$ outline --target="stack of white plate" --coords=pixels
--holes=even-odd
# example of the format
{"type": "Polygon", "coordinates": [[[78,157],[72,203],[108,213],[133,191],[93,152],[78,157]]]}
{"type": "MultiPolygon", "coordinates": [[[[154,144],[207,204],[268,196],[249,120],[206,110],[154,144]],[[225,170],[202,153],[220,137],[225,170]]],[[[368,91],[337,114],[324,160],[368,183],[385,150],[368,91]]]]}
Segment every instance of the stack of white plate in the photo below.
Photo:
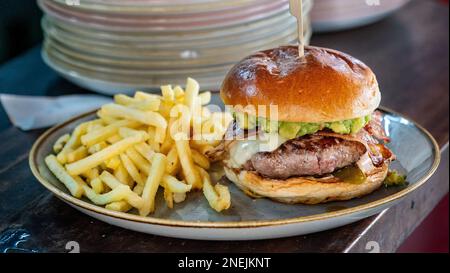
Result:
{"type": "MultiPolygon", "coordinates": [[[[97,0],[37,0],[45,15],[41,23],[46,35],[43,50],[43,58],[52,68],[71,81],[83,87],[103,93],[132,92],[137,89],[150,90],[158,89],[161,85],[169,83],[183,85],[188,76],[197,79],[204,89],[218,90],[224,76],[233,64],[253,52],[295,42],[297,34],[295,18],[289,14],[289,0],[97,0]]],[[[308,15],[312,6],[312,0],[304,1],[305,22],[306,26],[305,36],[308,42],[311,34],[308,15]]]]}
{"type": "Polygon", "coordinates": [[[410,0],[390,0],[388,1],[382,0],[315,0],[311,15],[313,28],[315,32],[337,31],[351,28],[358,27],[372,23],[382,19],[401,7],[406,4],[410,0]]]}

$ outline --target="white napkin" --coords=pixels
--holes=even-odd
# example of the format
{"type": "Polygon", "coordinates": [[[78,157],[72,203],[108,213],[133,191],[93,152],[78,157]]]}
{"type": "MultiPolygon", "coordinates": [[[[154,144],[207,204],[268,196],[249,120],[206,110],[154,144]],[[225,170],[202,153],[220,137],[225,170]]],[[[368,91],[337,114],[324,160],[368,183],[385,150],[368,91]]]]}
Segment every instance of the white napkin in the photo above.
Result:
{"type": "Polygon", "coordinates": [[[16,126],[23,130],[29,130],[48,127],[62,122],[82,113],[97,109],[102,105],[111,102],[112,98],[94,95],[69,95],[56,97],[34,96],[24,96],[5,94],[0,94],[0,100],[11,122],[16,126]]]}

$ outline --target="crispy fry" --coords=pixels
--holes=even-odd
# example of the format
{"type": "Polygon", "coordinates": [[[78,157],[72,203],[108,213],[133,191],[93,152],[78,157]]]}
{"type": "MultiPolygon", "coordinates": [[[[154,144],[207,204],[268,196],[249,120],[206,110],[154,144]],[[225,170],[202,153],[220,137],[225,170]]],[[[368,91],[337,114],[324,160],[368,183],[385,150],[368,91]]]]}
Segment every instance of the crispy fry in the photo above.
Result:
{"type": "Polygon", "coordinates": [[[65,134],[60,137],[59,137],[53,146],[53,151],[56,153],[62,152],[61,151],[70,138],[70,134],[65,134]]]}
{"type": "Polygon", "coordinates": [[[150,162],[152,161],[152,158],[155,153],[155,151],[151,149],[151,148],[148,144],[143,142],[136,145],[134,147],[139,154],[140,154],[146,159],[150,162]]]}
{"type": "Polygon", "coordinates": [[[114,101],[118,104],[145,111],[158,111],[158,110],[160,106],[160,99],[156,97],[134,98],[129,97],[125,95],[120,94],[114,96],[114,101]]]}
{"type": "Polygon", "coordinates": [[[173,176],[169,175],[165,174],[167,175],[164,175],[162,180],[163,182],[163,186],[169,188],[169,190],[173,193],[186,193],[190,191],[191,191],[192,187],[191,185],[188,185],[182,181],[180,181],[173,176]]]}
{"type": "Polygon", "coordinates": [[[116,122],[105,127],[99,128],[98,130],[94,130],[82,136],[81,139],[82,144],[86,146],[91,146],[97,143],[104,141],[113,136],[117,134],[120,128],[123,127],[135,128],[139,126],[140,125],[138,122],[125,120],[121,120],[116,122]]]}
{"type": "Polygon", "coordinates": [[[105,190],[104,184],[100,178],[96,178],[90,182],[92,189],[96,192],[94,193],[100,194],[104,192],[105,190]]]}
{"type": "Polygon", "coordinates": [[[173,91],[174,91],[175,98],[177,103],[183,103],[184,101],[185,92],[184,91],[180,86],[176,86],[173,91]]]}
{"type": "MultiPolygon", "coordinates": [[[[192,185],[193,189],[202,189],[201,179],[197,169],[196,169],[192,158],[192,154],[191,150],[189,146],[189,141],[181,139],[176,141],[175,142],[178,154],[183,171],[186,177],[186,181],[187,181],[189,185],[192,185]]],[[[179,138],[187,138],[182,136],[179,138]]]]}
{"type": "Polygon", "coordinates": [[[57,156],[58,161],[62,164],[65,164],[67,161],[67,154],[75,149],[80,146],[81,142],[81,136],[86,133],[86,129],[89,124],[88,122],[81,124],[77,126],[72,134],[66,144],[61,151],[57,156]]]}
{"type": "Polygon", "coordinates": [[[140,91],[137,91],[134,96],[135,99],[142,100],[161,99],[161,96],[140,91]]]}
{"type": "Polygon", "coordinates": [[[144,185],[144,181],[143,181],[141,176],[137,168],[136,167],[126,154],[120,154],[120,158],[122,162],[123,166],[124,166],[128,173],[136,183],[140,185],[144,185]]]}
{"type": "Polygon", "coordinates": [[[82,185],[81,185],[71,176],[67,173],[63,166],[62,166],[54,155],[50,155],[45,158],[45,161],[47,166],[50,170],[67,188],[74,197],[79,198],[83,195],[83,190],[82,185]]]}
{"type": "MultiPolygon", "coordinates": [[[[140,197],[127,186],[128,190],[129,190],[124,200],[134,207],[139,209],[140,207],[141,209],[144,204],[144,200],[140,197]]],[[[119,181],[110,173],[106,171],[104,171],[100,176],[101,180],[106,184],[113,190],[119,187],[123,186],[123,184],[119,181]]]]}
{"type": "Polygon", "coordinates": [[[109,104],[102,107],[102,111],[107,115],[118,118],[122,118],[135,121],[140,122],[147,125],[164,128],[164,130],[167,126],[167,122],[161,114],[154,112],[147,112],[135,109],[131,109],[121,105],[109,104]]]}
{"type": "Polygon", "coordinates": [[[154,211],[154,200],[159,186],[163,177],[165,171],[166,165],[166,156],[158,153],[154,155],[149,177],[148,177],[143,190],[142,197],[144,200],[144,206],[139,210],[140,216],[146,216],[150,213],[154,211]]]}
{"type": "Polygon", "coordinates": [[[85,171],[95,167],[99,165],[103,162],[123,152],[130,147],[136,144],[147,140],[145,134],[139,134],[134,136],[126,138],[100,151],[85,158],[65,166],[70,175],[77,175],[82,173],[85,171]]]}
{"type": "Polygon", "coordinates": [[[212,98],[211,92],[207,91],[208,92],[204,92],[200,94],[199,94],[198,98],[199,96],[200,104],[202,105],[206,105],[210,103],[211,101],[211,96],[212,98]]]}
{"type": "Polygon", "coordinates": [[[118,155],[115,156],[109,159],[104,163],[106,163],[106,167],[113,170],[117,169],[121,163],[120,159],[118,155]]]}
{"type": "Polygon", "coordinates": [[[100,119],[92,121],[88,124],[88,125],[86,129],[86,133],[89,133],[93,131],[98,130],[104,127],[104,124],[102,120],[100,119]]]}
{"type": "Polygon", "coordinates": [[[204,155],[196,150],[192,149],[191,148],[192,156],[194,163],[198,165],[204,169],[207,170],[210,168],[210,163],[208,158],[204,155]]]}
{"type": "Polygon", "coordinates": [[[82,159],[86,157],[88,155],[88,151],[85,146],[81,146],[75,150],[70,152],[66,155],[67,161],[67,163],[71,163],[82,159]]]}
{"type": "Polygon", "coordinates": [[[168,207],[168,208],[172,209],[174,204],[173,195],[173,194],[168,187],[165,187],[164,190],[164,199],[168,207]]]}
{"type": "Polygon", "coordinates": [[[137,184],[134,188],[133,190],[136,194],[141,195],[142,195],[142,194],[144,187],[143,185],[137,184]]]}
{"type": "Polygon", "coordinates": [[[167,155],[167,162],[166,173],[173,175],[174,175],[179,171],[181,167],[176,147],[174,145],[167,155]]]}
{"type": "Polygon", "coordinates": [[[148,142],[149,145],[153,151],[158,152],[160,151],[160,145],[156,140],[156,128],[154,127],[149,127],[148,130],[149,139],[148,142]]]}
{"type": "Polygon", "coordinates": [[[208,173],[199,167],[199,171],[203,181],[203,192],[211,207],[218,212],[228,209],[231,205],[231,197],[229,191],[227,187],[219,184],[217,184],[213,187],[208,173]]]}
{"type": "Polygon", "coordinates": [[[106,142],[110,144],[113,144],[123,139],[119,134],[116,134],[112,136],[107,139],[106,142]]]}
{"type": "Polygon", "coordinates": [[[150,163],[143,157],[132,147],[130,147],[126,152],[126,154],[134,164],[140,171],[140,172],[146,174],[144,175],[149,175],[150,165],[150,163]]]}
{"type": "Polygon", "coordinates": [[[128,203],[125,201],[116,201],[118,202],[113,202],[105,206],[107,207],[104,208],[111,210],[121,212],[127,212],[131,210],[132,208],[132,206],[128,203]]]}
{"type": "MultiPolygon", "coordinates": [[[[166,137],[164,143],[161,144],[160,148],[160,152],[164,154],[166,154],[171,150],[175,143],[172,137],[166,137]]],[[[168,130],[170,130],[170,126],[171,128],[170,124],[168,130]]]]}
{"type": "Polygon", "coordinates": [[[173,102],[175,99],[175,95],[174,90],[173,90],[171,85],[167,85],[165,86],[161,86],[161,88],[162,96],[164,100],[173,102]]]}
{"type": "Polygon", "coordinates": [[[86,178],[89,181],[91,181],[95,179],[99,176],[99,172],[98,168],[93,168],[83,173],[82,176],[86,178]]]}
{"type": "Polygon", "coordinates": [[[94,204],[103,206],[113,202],[122,201],[126,199],[128,195],[131,191],[128,186],[122,185],[114,189],[107,193],[102,194],[98,194],[92,189],[86,185],[84,185],[83,188],[85,192],[86,197],[94,203],[94,204]]]}
{"type": "MultiPolygon", "coordinates": [[[[117,169],[114,170],[114,176],[122,183],[131,187],[134,185],[134,182],[131,177],[128,173],[125,167],[123,165],[121,160],[120,163],[120,164],[117,169]]],[[[119,159],[120,161],[120,157],[119,155],[119,159]]]]}
{"type": "Polygon", "coordinates": [[[173,193],[173,201],[176,203],[181,203],[185,201],[187,196],[186,193],[173,193]]]}
{"type": "Polygon", "coordinates": [[[198,82],[191,78],[188,78],[186,86],[185,95],[185,104],[189,109],[191,113],[194,113],[195,109],[199,103],[198,99],[199,91],[200,90],[198,82]]]}
{"type": "Polygon", "coordinates": [[[97,115],[102,121],[105,125],[109,125],[117,122],[121,119],[119,119],[109,116],[105,115],[105,113],[100,109],[101,110],[97,111],[97,115]]]}

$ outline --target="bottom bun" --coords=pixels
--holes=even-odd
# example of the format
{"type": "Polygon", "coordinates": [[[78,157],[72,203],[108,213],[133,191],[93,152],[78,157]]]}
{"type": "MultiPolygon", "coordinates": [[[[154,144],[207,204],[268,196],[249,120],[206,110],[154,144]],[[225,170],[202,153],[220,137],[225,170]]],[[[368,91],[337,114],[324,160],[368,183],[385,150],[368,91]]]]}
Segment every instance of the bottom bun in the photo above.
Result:
{"type": "Polygon", "coordinates": [[[237,170],[224,167],[227,178],[234,183],[247,194],[253,197],[266,197],[279,202],[292,204],[296,203],[309,204],[313,204],[324,203],[334,201],[341,201],[359,197],[366,195],[376,190],[383,184],[388,172],[388,165],[386,162],[382,167],[378,168],[362,183],[358,184],[343,182],[322,182],[317,180],[300,177],[296,177],[285,180],[276,180],[262,177],[256,173],[242,170],[237,170]]]}

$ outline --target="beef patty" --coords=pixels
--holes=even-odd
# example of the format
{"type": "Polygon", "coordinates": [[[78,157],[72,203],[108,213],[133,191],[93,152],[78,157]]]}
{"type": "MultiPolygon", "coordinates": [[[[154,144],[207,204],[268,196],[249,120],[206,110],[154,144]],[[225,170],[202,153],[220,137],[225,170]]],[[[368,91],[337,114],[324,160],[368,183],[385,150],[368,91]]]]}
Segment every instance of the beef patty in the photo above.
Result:
{"type": "Polygon", "coordinates": [[[261,152],[254,155],[243,167],[246,171],[255,171],[266,177],[274,179],[285,179],[295,176],[307,176],[322,175],[334,172],[336,170],[352,164],[358,161],[359,159],[366,151],[364,144],[354,141],[345,140],[337,138],[314,135],[310,135],[287,141],[273,152],[261,152]]]}

